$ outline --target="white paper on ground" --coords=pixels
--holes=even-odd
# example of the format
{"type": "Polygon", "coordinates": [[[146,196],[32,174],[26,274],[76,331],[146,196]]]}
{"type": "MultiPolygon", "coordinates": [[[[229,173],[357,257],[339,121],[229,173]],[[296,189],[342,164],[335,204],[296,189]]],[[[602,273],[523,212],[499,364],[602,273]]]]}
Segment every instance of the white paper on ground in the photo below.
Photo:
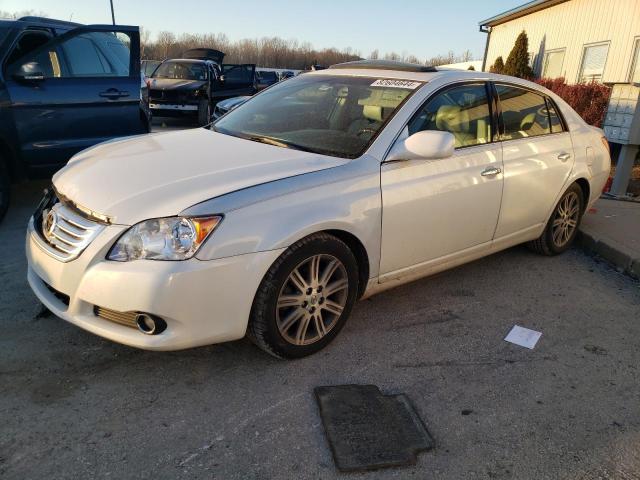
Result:
{"type": "Polygon", "coordinates": [[[533,349],[543,333],[515,325],[511,330],[504,340],[511,343],[528,348],[529,349],[533,349]]]}

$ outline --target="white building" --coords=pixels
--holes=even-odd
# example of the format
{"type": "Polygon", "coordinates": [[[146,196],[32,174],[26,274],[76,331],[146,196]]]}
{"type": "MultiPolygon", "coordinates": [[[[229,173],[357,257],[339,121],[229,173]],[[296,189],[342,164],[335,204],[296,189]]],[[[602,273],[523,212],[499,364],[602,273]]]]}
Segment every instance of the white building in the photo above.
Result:
{"type": "Polygon", "coordinates": [[[498,56],[502,56],[505,63],[518,35],[525,29],[529,39],[530,61],[536,75],[549,78],[564,77],[568,83],[595,81],[609,83],[640,82],[640,0],[533,0],[523,5],[480,22],[481,31],[488,32],[483,69],[488,70],[498,56]]]}

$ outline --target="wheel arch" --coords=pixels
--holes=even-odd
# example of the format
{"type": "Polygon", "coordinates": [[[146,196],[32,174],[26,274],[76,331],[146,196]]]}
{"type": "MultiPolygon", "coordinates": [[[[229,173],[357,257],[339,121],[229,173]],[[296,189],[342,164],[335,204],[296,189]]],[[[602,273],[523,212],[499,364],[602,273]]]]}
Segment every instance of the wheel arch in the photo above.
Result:
{"type": "Polygon", "coordinates": [[[582,214],[587,207],[588,206],[591,193],[591,187],[589,181],[583,177],[575,179],[573,183],[577,184],[581,188],[583,195],[583,210],[582,214]]]}
{"type": "Polygon", "coordinates": [[[369,278],[370,269],[369,258],[367,251],[363,243],[353,234],[344,230],[334,229],[328,229],[316,233],[327,233],[337,238],[346,244],[353,253],[356,258],[358,266],[358,277],[359,281],[358,290],[358,298],[362,297],[366,289],[369,278]]]}

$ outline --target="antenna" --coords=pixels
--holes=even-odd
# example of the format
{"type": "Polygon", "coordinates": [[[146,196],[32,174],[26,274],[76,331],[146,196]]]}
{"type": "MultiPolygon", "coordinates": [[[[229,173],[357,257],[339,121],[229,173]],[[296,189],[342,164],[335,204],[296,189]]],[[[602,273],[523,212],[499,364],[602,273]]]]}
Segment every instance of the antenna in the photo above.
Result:
{"type": "Polygon", "coordinates": [[[115,19],[114,13],[113,0],[110,0],[110,4],[111,10],[112,22],[114,26],[116,24],[115,19]]]}

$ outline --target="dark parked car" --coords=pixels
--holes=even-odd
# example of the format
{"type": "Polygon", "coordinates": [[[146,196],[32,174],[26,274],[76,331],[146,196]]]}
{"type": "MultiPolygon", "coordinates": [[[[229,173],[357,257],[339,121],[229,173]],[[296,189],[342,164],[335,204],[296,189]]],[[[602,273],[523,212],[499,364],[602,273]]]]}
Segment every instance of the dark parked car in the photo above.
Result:
{"type": "Polygon", "coordinates": [[[241,105],[251,98],[251,96],[241,96],[224,100],[217,103],[213,111],[212,120],[216,120],[225,114],[241,105]]]}
{"type": "Polygon", "coordinates": [[[162,62],[158,60],[142,60],[141,63],[141,71],[144,77],[147,78],[151,77],[153,73],[156,69],[162,62]]]}
{"type": "Polygon", "coordinates": [[[74,153],[111,138],[149,132],[149,112],[141,100],[141,87],[138,27],[128,26],[96,25],[84,26],[74,23],[36,17],[24,17],[17,20],[0,20],[0,59],[3,67],[0,73],[0,220],[7,211],[9,200],[9,184],[11,180],[48,176],[64,165],[74,153]]]}
{"type": "Polygon", "coordinates": [[[180,59],[165,60],[154,72],[149,83],[149,105],[152,112],[157,116],[197,115],[199,125],[209,124],[214,105],[220,100],[243,95],[252,95],[256,92],[255,71],[255,64],[223,64],[224,53],[211,49],[202,48],[186,51],[180,59]]]}
{"type": "Polygon", "coordinates": [[[256,72],[257,86],[258,91],[262,90],[276,83],[278,83],[279,79],[277,73],[274,71],[268,71],[260,70],[256,72]]]}
{"type": "Polygon", "coordinates": [[[290,71],[286,70],[288,71],[283,71],[279,73],[279,77],[280,81],[295,77],[295,73],[292,71],[290,71]]]}

